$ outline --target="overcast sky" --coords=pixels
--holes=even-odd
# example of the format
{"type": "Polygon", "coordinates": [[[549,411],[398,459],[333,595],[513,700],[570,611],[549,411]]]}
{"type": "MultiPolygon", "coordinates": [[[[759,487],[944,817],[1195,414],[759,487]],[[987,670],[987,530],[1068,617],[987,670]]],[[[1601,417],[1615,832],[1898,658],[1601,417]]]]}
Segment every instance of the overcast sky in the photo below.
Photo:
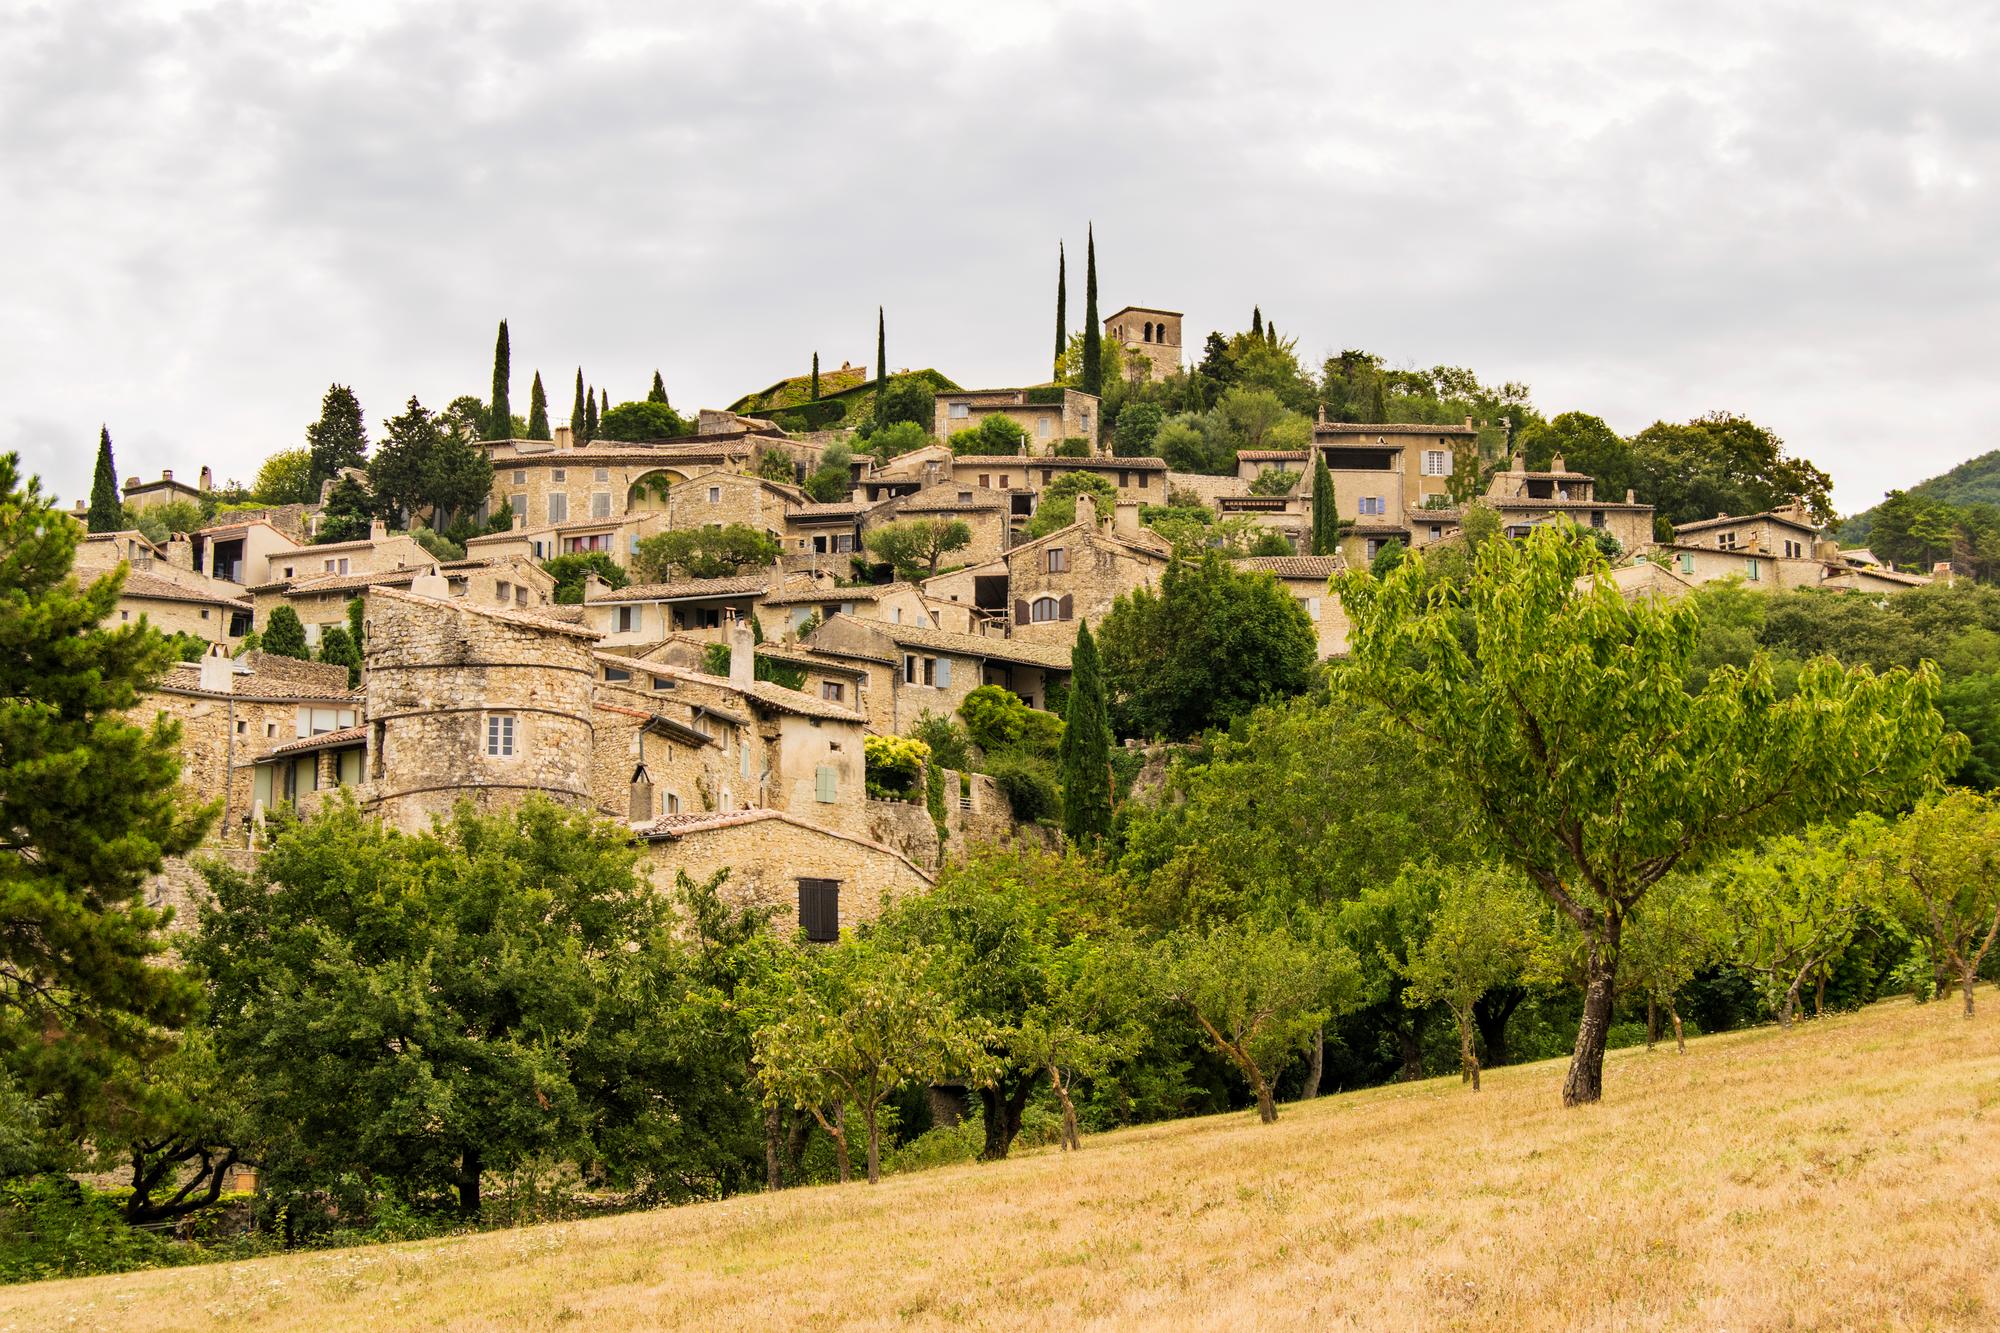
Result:
{"type": "Polygon", "coordinates": [[[1244,326],[1257,302],[1312,364],[1345,346],[1529,383],[1543,411],[1590,410],[1623,431],[1720,408],[1749,414],[1833,473],[1845,511],[2000,444],[2000,181],[2000,19],[1985,5],[1814,3],[1264,5],[701,3],[186,4],[0,0],[0,206],[6,318],[0,320],[0,439],[66,499],[86,493],[98,426],[110,424],[121,474],[250,477],[266,452],[299,444],[330,380],[355,386],[374,432],[413,392],[431,406],[488,389],[495,321],[510,319],[517,411],[538,367],[561,414],[578,364],[617,401],[642,395],[657,365],[677,407],[717,406],[809,365],[872,359],[875,305],[887,306],[891,366],[934,366],[968,387],[1046,376],[1057,239],[1072,250],[1071,327],[1081,318],[1084,227],[1097,225],[1103,310],[1142,303],[1187,311],[1187,340],[1244,326]]]}

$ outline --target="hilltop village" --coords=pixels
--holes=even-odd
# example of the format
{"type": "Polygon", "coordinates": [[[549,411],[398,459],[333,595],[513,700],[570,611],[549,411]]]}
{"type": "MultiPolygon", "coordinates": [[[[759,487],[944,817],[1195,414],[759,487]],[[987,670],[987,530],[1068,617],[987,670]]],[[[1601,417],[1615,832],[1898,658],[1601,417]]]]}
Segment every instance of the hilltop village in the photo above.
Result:
{"type": "MultiPolygon", "coordinates": [[[[1321,402],[1301,439],[1235,451],[1233,471],[1189,471],[1104,429],[1105,397],[1062,381],[965,391],[925,377],[843,368],[822,381],[814,375],[683,424],[663,400],[584,411],[550,428],[537,374],[532,438],[464,439],[489,487],[458,515],[462,545],[441,544],[414,505],[375,495],[359,460],[321,479],[314,500],[231,510],[210,524],[148,537],[142,526],[92,532],[78,551],[80,573],[129,566],[115,621],[146,620],[181,640],[185,658],[145,704],[180,721],[185,781],[223,805],[210,842],[247,856],[276,810],[306,812],[342,792],[395,826],[415,831],[467,798],[483,804],[540,793],[627,823],[661,882],[684,870],[729,865],[732,891],[829,940],[894,895],[929,883],[948,848],[1042,836],[1040,811],[978,772],[943,772],[950,799],[935,811],[870,768],[871,745],[956,714],[975,690],[1003,690],[1031,710],[1061,710],[1079,626],[1098,627],[1121,597],[1157,588],[1172,561],[1207,551],[1283,589],[1309,622],[1321,659],[1346,652],[1348,623],[1328,581],[1339,571],[1462,541],[1469,523],[1516,539],[1541,526],[1574,523],[1596,535],[1627,595],[1677,595],[1701,583],[1887,591],[1929,581],[1831,543],[1801,503],[1668,525],[1629,488],[1613,495],[1558,454],[1535,468],[1509,446],[1512,422],[1340,420],[1321,402]],[[858,389],[872,393],[875,413],[863,426],[811,426],[858,389]],[[661,438],[609,439],[603,432],[618,414],[681,430],[661,438]]],[[[1101,320],[1097,355],[1129,388],[1185,375],[1181,314],[1128,306],[1101,320]]],[[[169,473],[123,483],[122,515],[211,499],[207,467],[193,486],[169,473]]],[[[152,896],[178,901],[197,878],[175,863],[152,896]]]]}

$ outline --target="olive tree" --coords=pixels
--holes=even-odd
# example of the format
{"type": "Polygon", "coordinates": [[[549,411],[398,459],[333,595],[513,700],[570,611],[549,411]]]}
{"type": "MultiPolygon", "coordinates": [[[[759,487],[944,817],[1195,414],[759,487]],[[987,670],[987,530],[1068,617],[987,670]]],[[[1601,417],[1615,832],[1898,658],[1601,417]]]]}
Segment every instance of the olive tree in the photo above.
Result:
{"type": "Polygon", "coordinates": [[[1952,969],[1961,986],[1965,1018],[1974,1016],[1973,988],[1980,966],[2000,935],[2000,806],[1989,797],[1963,790],[1952,790],[1924,803],[1875,838],[1872,862],[1900,919],[1930,945],[1933,956],[1952,969]]]}
{"type": "Polygon", "coordinates": [[[1430,580],[1421,551],[1380,580],[1365,572],[1338,575],[1334,584],[1351,619],[1351,666],[1335,679],[1343,693],[1380,704],[1416,735],[1431,759],[1458,775],[1481,811],[1484,832],[1583,935],[1585,1001],[1562,1099],[1567,1106],[1598,1102],[1624,925],[1654,884],[1756,837],[1855,809],[1894,805],[1935,781],[1943,759],[1956,751],[1935,706],[1939,680],[1933,668],[1875,674],[1818,658],[1800,670],[1793,693],[1780,700],[1766,661],[1714,670],[1698,693],[1686,688],[1699,630],[1697,611],[1686,601],[1624,599],[1596,548],[1549,528],[1523,540],[1482,543],[1466,584],[1430,580]]]}
{"type": "Polygon", "coordinates": [[[1757,848],[1742,851],[1720,863],[1710,879],[1730,960],[1758,976],[1782,1030],[1789,1030],[1796,1014],[1800,989],[1807,978],[1841,952],[1852,939],[1867,900],[1854,863],[1856,842],[1866,833],[1849,834],[1835,826],[1821,825],[1797,834],[1774,837],[1757,848]]]}
{"type": "Polygon", "coordinates": [[[1478,1092],[1481,1067],[1476,1048],[1475,1006],[1489,990],[1534,979],[1545,971],[1548,941],[1542,917],[1545,910],[1531,888],[1510,867],[1480,866],[1448,869],[1429,863],[1406,868],[1404,878],[1426,877],[1435,881],[1436,908],[1430,914],[1426,933],[1401,966],[1408,982],[1401,999],[1411,1008],[1441,1002],[1454,1017],[1459,1038],[1462,1079],[1478,1092]]]}

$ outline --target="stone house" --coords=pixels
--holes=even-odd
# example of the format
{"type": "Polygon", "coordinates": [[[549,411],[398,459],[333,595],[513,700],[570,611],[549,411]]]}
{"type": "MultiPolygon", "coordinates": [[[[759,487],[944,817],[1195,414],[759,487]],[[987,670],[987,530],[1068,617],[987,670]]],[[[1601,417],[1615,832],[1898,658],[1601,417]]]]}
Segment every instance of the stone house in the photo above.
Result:
{"type": "Polygon", "coordinates": [[[1182,369],[1182,313],[1152,308],[1127,306],[1107,317],[1103,324],[1104,337],[1121,345],[1125,352],[1128,372],[1133,379],[1166,379],[1182,369]]]}
{"type": "Polygon", "coordinates": [[[106,624],[134,623],[142,618],[163,634],[183,633],[232,650],[250,630],[254,608],[247,598],[197,589],[154,573],[128,570],[115,611],[106,624]]]}
{"type": "Polygon", "coordinates": [[[1595,495],[1595,481],[1588,475],[1567,470],[1560,455],[1552,460],[1550,470],[1540,472],[1528,470],[1521,455],[1515,455],[1509,468],[1493,475],[1482,502],[1500,514],[1507,536],[1524,536],[1531,527],[1552,522],[1571,521],[1610,533],[1626,553],[1636,553],[1653,545],[1653,506],[1636,503],[1630,490],[1622,502],[1604,500],[1595,495]]]}
{"type": "Polygon", "coordinates": [[[1295,555],[1278,557],[1238,557],[1231,562],[1235,569],[1269,574],[1297,601],[1311,623],[1317,638],[1319,655],[1322,659],[1346,655],[1351,626],[1338,597],[1329,587],[1329,579],[1345,566],[1340,557],[1295,555]]]}
{"type": "Polygon", "coordinates": [[[1238,451],[1236,476],[1245,486],[1256,481],[1266,470],[1298,474],[1298,480],[1294,483],[1296,493],[1309,495],[1312,454],[1310,450],[1253,449],[1238,451]]]}
{"type": "Polygon", "coordinates": [[[122,487],[122,501],[128,508],[141,509],[177,501],[199,504],[213,489],[212,470],[204,465],[199,471],[199,486],[192,486],[183,481],[177,481],[171,468],[163,471],[159,480],[147,482],[135,476],[127,479],[122,487]]]}
{"type": "Polygon", "coordinates": [[[299,547],[271,560],[267,578],[250,584],[253,593],[266,584],[307,581],[321,577],[424,569],[437,562],[414,538],[405,533],[390,535],[381,519],[373,521],[369,538],[354,541],[299,547]]]}
{"type": "Polygon", "coordinates": [[[433,562],[369,573],[312,574],[293,580],[278,580],[252,589],[259,631],[268,627],[270,613],[277,605],[290,605],[304,625],[308,644],[316,647],[325,629],[346,624],[348,602],[383,588],[410,588],[420,578],[434,571],[445,580],[446,595],[483,605],[528,610],[546,607],[554,596],[554,579],[532,561],[516,557],[503,560],[472,560],[433,562]]]}
{"type": "MultiPolygon", "coordinates": [[[[972,690],[988,683],[1008,688],[1035,707],[1044,706],[1050,685],[1068,680],[1070,646],[1022,641],[995,635],[962,633],[926,626],[860,619],[842,615],[829,619],[794,649],[814,659],[865,672],[857,700],[842,700],[863,712],[871,729],[883,734],[905,734],[926,714],[951,714],[972,690]]],[[[820,678],[830,685],[841,682],[830,674],[820,678]]]]}
{"type": "Polygon", "coordinates": [[[888,496],[866,510],[862,520],[863,533],[885,524],[906,519],[928,519],[965,521],[971,533],[971,544],[944,557],[948,565],[978,564],[1001,555],[1011,541],[1011,496],[996,489],[946,478],[930,482],[909,493],[888,496]]]}
{"type": "Polygon", "coordinates": [[[209,527],[189,534],[189,568],[227,582],[249,586],[271,581],[274,563],[295,557],[304,544],[266,519],[248,517],[209,527]]]}
{"type": "Polygon", "coordinates": [[[1008,418],[1025,431],[1030,455],[1047,455],[1065,439],[1080,438],[1088,441],[1093,452],[1097,450],[1101,402],[1096,396],[1062,386],[1050,385],[1026,388],[973,390],[941,392],[935,396],[934,439],[946,441],[957,432],[978,428],[984,420],[995,415],[1008,418]]]}
{"type": "Polygon", "coordinates": [[[586,581],[583,622],[598,633],[606,646],[653,644],[678,634],[710,642],[726,642],[731,627],[748,620],[761,598],[772,588],[773,576],[770,570],[710,579],[685,579],[612,589],[594,576],[586,581]]]}
{"type": "Polygon", "coordinates": [[[862,551],[862,520],[869,507],[866,502],[845,500],[831,503],[807,503],[790,506],[786,513],[782,546],[785,567],[789,570],[824,571],[843,576],[851,574],[854,557],[862,551]]]}
{"type": "Polygon", "coordinates": [[[1780,509],[1744,516],[1717,515],[1714,519],[1674,525],[1675,547],[1708,548],[1724,551],[1742,551],[1789,560],[1806,558],[1815,554],[1821,539],[1818,528],[1811,521],[1803,505],[1795,503],[1780,509]]]}
{"type": "MultiPolygon", "coordinates": [[[[1450,504],[1449,481],[1459,455],[1477,456],[1478,430],[1468,419],[1462,427],[1406,423],[1343,423],[1327,421],[1323,418],[1314,425],[1313,450],[1325,460],[1335,489],[1337,515],[1351,525],[1341,550],[1350,561],[1366,562],[1391,540],[1412,546],[1418,512],[1450,504]]],[[[1298,493],[1309,509],[1312,493],[1311,459],[1302,461],[1309,474],[1298,493]]],[[[1456,529],[1440,523],[1445,533],[1456,529]]]]}
{"type": "Polygon", "coordinates": [[[533,528],[612,518],[664,506],[666,493],[692,476],[719,468],[738,468],[747,465],[752,447],[733,436],[709,440],[650,445],[602,442],[575,449],[551,442],[497,442],[487,448],[494,467],[494,490],[486,512],[508,504],[517,524],[533,528]]]}
{"type": "MultiPolygon", "coordinates": [[[[1746,588],[1756,591],[1813,588],[1884,593],[1931,583],[1931,578],[1883,568],[1858,567],[1843,558],[1832,541],[1816,541],[1802,557],[1773,554],[1761,547],[1711,545],[1677,542],[1651,547],[1651,554],[1664,559],[1668,567],[1685,582],[1694,585],[1730,578],[1739,579],[1746,588]]],[[[1787,549],[1783,535],[1778,537],[1780,551],[1787,549]]]]}

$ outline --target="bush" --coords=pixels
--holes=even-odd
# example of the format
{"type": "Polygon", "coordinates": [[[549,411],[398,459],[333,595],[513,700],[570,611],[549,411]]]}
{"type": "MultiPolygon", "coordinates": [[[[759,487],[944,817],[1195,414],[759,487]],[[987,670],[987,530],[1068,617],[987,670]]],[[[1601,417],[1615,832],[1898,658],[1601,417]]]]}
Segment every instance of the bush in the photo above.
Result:
{"type": "Polygon", "coordinates": [[[1054,446],[1052,454],[1057,457],[1086,458],[1092,456],[1093,451],[1089,440],[1083,437],[1066,437],[1054,446]]]}
{"type": "Polygon", "coordinates": [[[621,403],[604,414],[598,427],[597,438],[610,441],[637,442],[674,438],[690,434],[686,421],[664,403],[647,401],[621,403]]]}
{"type": "Polygon", "coordinates": [[[925,710],[911,731],[912,737],[929,746],[932,759],[940,766],[964,772],[970,767],[969,743],[970,739],[966,728],[952,717],[938,715],[925,710]]]}
{"type": "Polygon", "coordinates": [[[779,543],[768,534],[744,524],[710,525],[695,529],[674,529],[642,539],[632,561],[632,575],[642,582],[659,582],[675,576],[694,579],[726,577],[757,567],[770,565],[780,553],[779,543]]]}
{"type": "Polygon", "coordinates": [[[1049,761],[1018,754],[1009,754],[989,764],[988,772],[1007,799],[1014,818],[1021,823],[1043,823],[1053,821],[1060,812],[1060,794],[1054,767],[1049,761]]]}
{"type": "Polygon", "coordinates": [[[899,420],[877,427],[865,424],[858,435],[859,448],[882,461],[922,448],[931,442],[927,427],[907,420],[899,420]]]}
{"type": "Polygon", "coordinates": [[[1282,496],[1292,494],[1297,488],[1304,474],[1281,468],[1264,468],[1250,484],[1249,493],[1255,496],[1282,496]]]}
{"type": "Polygon", "coordinates": [[[605,551],[573,553],[552,557],[542,563],[542,568],[556,580],[553,597],[554,603],[560,605],[577,605],[583,603],[586,578],[594,572],[614,590],[626,587],[629,581],[625,570],[605,551]]]}
{"type": "Polygon", "coordinates": [[[435,560],[442,562],[458,561],[465,558],[464,548],[429,528],[419,527],[411,530],[408,535],[435,560]]]}
{"type": "Polygon", "coordinates": [[[903,798],[911,793],[931,752],[927,743],[910,737],[869,735],[864,738],[867,789],[869,794],[903,798]]]}
{"type": "Polygon", "coordinates": [[[953,433],[948,443],[953,453],[959,455],[990,455],[1009,456],[1024,453],[1028,432],[1009,417],[996,413],[986,417],[975,427],[953,433]]]}
{"type": "Polygon", "coordinates": [[[115,1198],[59,1175],[38,1175],[0,1182],[0,1284],[128,1271],[177,1263],[194,1253],[126,1223],[115,1198]]]}
{"type": "Polygon", "coordinates": [[[1052,759],[1060,747],[1063,728],[1061,718],[1055,714],[1029,708],[1025,702],[1004,687],[986,684],[971,691],[961,703],[959,710],[968,738],[990,757],[1017,752],[1029,757],[1052,759]]]}

